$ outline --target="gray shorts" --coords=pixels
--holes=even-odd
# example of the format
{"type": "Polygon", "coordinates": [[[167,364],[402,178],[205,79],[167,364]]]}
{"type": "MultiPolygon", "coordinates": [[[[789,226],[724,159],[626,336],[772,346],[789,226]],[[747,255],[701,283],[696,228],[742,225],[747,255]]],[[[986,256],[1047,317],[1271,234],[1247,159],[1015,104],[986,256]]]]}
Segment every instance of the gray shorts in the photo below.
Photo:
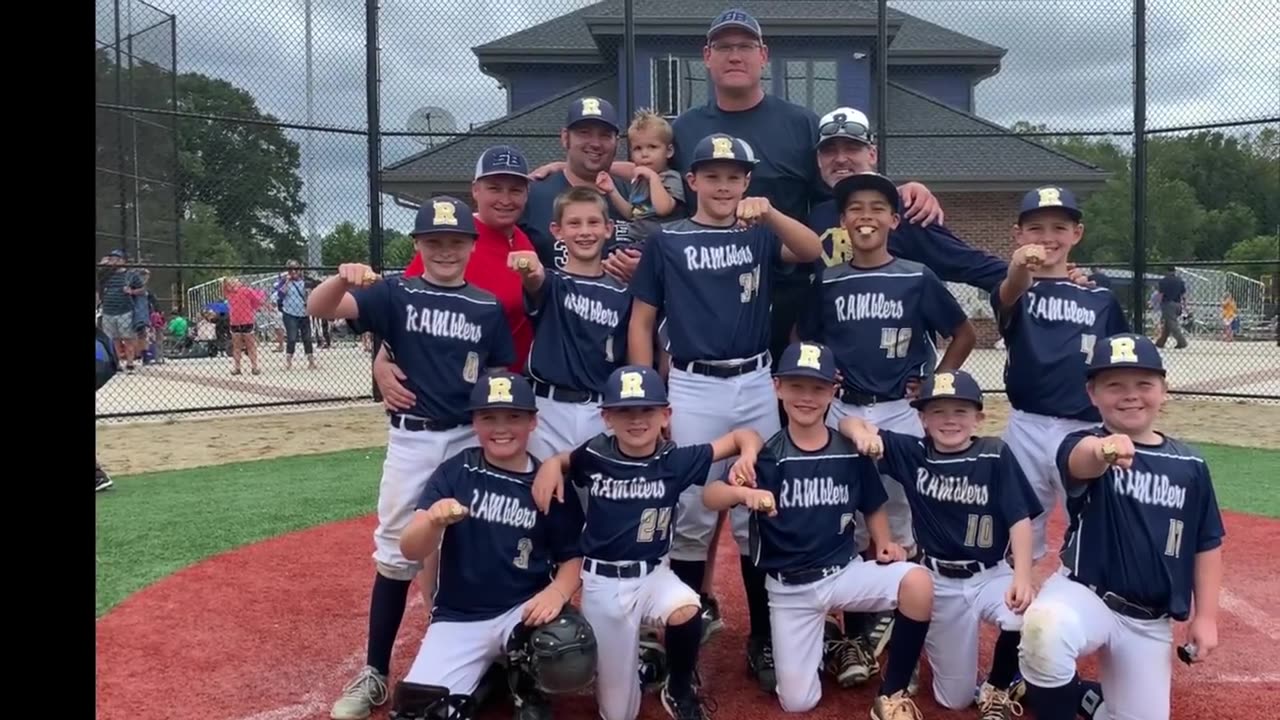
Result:
{"type": "Polygon", "coordinates": [[[110,339],[118,341],[135,339],[138,335],[133,323],[134,317],[133,311],[116,315],[103,315],[102,320],[103,331],[110,339]]]}

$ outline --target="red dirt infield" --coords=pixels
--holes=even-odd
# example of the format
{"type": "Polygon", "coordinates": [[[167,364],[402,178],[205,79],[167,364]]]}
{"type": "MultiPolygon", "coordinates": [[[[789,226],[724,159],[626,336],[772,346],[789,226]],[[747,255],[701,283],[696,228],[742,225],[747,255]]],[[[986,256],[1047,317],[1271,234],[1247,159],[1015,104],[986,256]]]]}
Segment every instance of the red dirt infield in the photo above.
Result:
{"type": "MultiPolygon", "coordinates": [[[[373,579],[371,534],[376,520],[369,516],[289,534],[206,559],[133,595],[97,623],[97,703],[99,720],[321,720],[348,678],[363,665],[369,590],[373,579]]],[[[1215,717],[1274,718],[1280,702],[1280,626],[1278,521],[1225,512],[1228,536],[1218,652],[1205,664],[1191,669],[1174,662],[1173,717],[1181,720],[1215,717]]],[[[717,581],[727,629],[704,647],[700,665],[708,691],[718,707],[714,717],[740,719],[784,716],[775,699],[759,691],[745,671],[745,607],[733,542],[720,543],[717,581]]],[[[821,704],[807,716],[827,720],[866,716],[874,687],[845,690],[828,683],[821,704]]],[[[393,661],[393,679],[399,679],[411,663],[425,628],[425,614],[415,585],[393,661]]],[[[975,718],[976,711],[944,711],[932,703],[926,662],[917,699],[927,719],[975,718]]],[[[556,717],[595,720],[592,698],[557,698],[556,717]]],[[[654,695],[648,695],[640,715],[649,720],[666,717],[654,695]]],[[[511,717],[502,702],[483,714],[490,719],[511,717]]],[[[982,667],[989,663],[991,633],[984,634],[982,667]]],[[[1061,515],[1054,518],[1052,536],[1061,535],[1061,515]]],[[[1081,668],[1086,678],[1096,675],[1091,661],[1081,668]]],[[[386,705],[374,718],[385,718],[386,705]]],[[[1039,575],[1052,570],[1046,562],[1039,575]]]]}

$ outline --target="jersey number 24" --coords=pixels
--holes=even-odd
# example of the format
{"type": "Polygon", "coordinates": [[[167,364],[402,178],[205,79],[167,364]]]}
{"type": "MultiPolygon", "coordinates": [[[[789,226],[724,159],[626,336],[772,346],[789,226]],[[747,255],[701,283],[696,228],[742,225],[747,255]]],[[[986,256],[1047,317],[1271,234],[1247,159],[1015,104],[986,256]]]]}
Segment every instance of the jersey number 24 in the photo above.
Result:
{"type": "Polygon", "coordinates": [[[637,537],[637,542],[647,543],[652,542],[655,538],[662,540],[666,538],[671,518],[672,509],[668,507],[662,508],[649,508],[642,511],[637,537]]]}

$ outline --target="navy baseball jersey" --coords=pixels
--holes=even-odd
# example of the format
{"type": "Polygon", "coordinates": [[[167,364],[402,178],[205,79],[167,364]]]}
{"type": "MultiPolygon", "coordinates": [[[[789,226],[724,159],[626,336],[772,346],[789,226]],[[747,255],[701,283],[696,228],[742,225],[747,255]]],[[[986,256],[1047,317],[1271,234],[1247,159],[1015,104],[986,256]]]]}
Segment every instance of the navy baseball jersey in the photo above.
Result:
{"type": "MultiPolygon", "coordinates": [[[[715,133],[728,134],[749,144],[759,161],[753,169],[746,197],[768,197],[773,206],[791,218],[804,222],[812,203],[828,196],[818,173],[815,149],[818,138],[818,118],[813,111],[772,94],[766,94],[760,103],[748,110],[728,112],[722,110],[713,102],[690,108],[672,122],[674,151],[671,161],[672,168],[685,172],[689,169],[695,147],[703,138],[715,133]]],[[[696,195],[690,187],[685,194],[690,218],[696,211],[696,195]]]]}
{"type": "Polygon", "coordinates": [[[434,621],[474,621],[495,618],[534,596],[550,583],[556,565],[581,555],[578,546],[584,518],[576,495],[566,492],[565,503],[554,503],[546,516],[537,509],[531,491],[539,462],[530,455],[530,472],[515,473],[487,464],[482,450],[473,446],[442,463],[429,480],[416,509],[427,510],[440,499],[451,498],[468,508],[469,516],[445,529],[440,552],[439,578],[433,613],[434,621]]]}
{"type": "Polygon", "coordinates": [[[1043,509],[1011,450],[999,438],[979,437],[966,450],[950,453],[937,450],[931,441],[882,429],[879,433],[885,450],[879,466],[883,472],[902,484],[910,507],[914,533],[921,548],[930,556],[946,561],[977,561],[987,565],[999,564],[1009,549],[1009,529],[1019,521],[1041,515],[1043,509]]]}
{"type": "Polygon", "coordinates": [[[801,339],[823,343],[832,349],[846,389],[884,399],[904,398],[907,380],[929,376],[935,356],[934,334],[949,336],[968,319],[960,304],[936,275],[920,263],[894,258],[888,264],[874,268],[856,268],[847,263],[829,268],[819,268],[813,279],[808,312],[801,315],[797,328],[801,339]]]}
{"type": "Polygon", "coordinates": [[[404,385],[417,397],[409,414],[441,422],[470,423],[466,409],[474,383],[487,368],[509,366],[515,359],[513,340],[502,306],[493,294],[469,284],[456,287],[444,287],[432,284],[421,277],[409,278],[390,278],[351,292],[356,301],[360,326],[377,334],[389,346],[406,378],[404,385]]]}
{"type": "MultiPolygon", "coordinates": [[[[895,257],[924,264],[944,281],[962,283],[993,293],[1008,274],[1007,262],[967,244],[947,228],[940,225],[923,226],[903,220],[889,235],[888,252],[895,257]]],[[[815,264],[815,269],[822,266],[829,267],[848,263],[852,258],[852,246],[847,231],[842,227],[834,200],[827,200],[815,206],[809,215],[808,224],[819,236],[823,246],[823,255],[815,264]]]]}
{"type": "MultiPolygon", "coordinates": [[[[559,195],[573,186],[561,171],[530,183],[526,207],[517,224],[529,238],[542,264],[548,268],[563,268],[567,260],[567,248],[552,235],[550,228],[554,218],[554,202],[559,195]]],[[[613,237],[605,241],[602,257],[607,257],[619,245],[626,244],[628,240],[629,219],[621,215],[607,202],[610,219],[615,223],[613,237]]],[[[628,188],[628,181],[614,174],[613,179],[616,188],[628,188]]]]}
{"type": "Polygon", "coordinates": [[[1192,601],[1196,554],[1219,548],[1225,533],[1209,470],[1202,457],[1184,443],[1165,436],[1159,446],[1134,443],[1136,452],[1130,469],[1111,467],[1099,478],[1071,478],[1067,459],[1078,443],[1087,436],[1104,437],[1110,433],[1100,427],[1070,433],[1058,448],[1057,463],[1067,489],[1068,534],[1060,555],[1063,563],[1080,582],[1116,594],[1133,603],[1168,612],[1176,621],[1188,619],[1192,601]]]}
{"type": "Polygon", "coordinates": [[[712,227],[686,219],[665,224],[648,242],[630,286],[633,296],[658,309],[664,315],[671,356],[682,362],[749,358],[768,350],[770,337],[770,294],[777,267],[781,262],[781,239],[762,224],[749,227],[712,227]]]}
{"type": "Polygon", "coordinates": [[[1036,280],[1024,295],[1009,309],[1001,311],[998,292],[992,294],[992,303],[1007,350],[1004,377],[1006,390],[1011,406],[1021,411],[1049,416],[1098,422],[1102,419],[1086,393],[1085,372],[1096,342],[1111,335],[1129,332],[1129,323],[1114,295],[1105,288],[1084,288],[1065,279],[1042,278],[1036,280]]]}
{"type": "Polygon", "coordinates": [[[768,440],[759,454],[755,467],[758,488],[772,492],[776,500],[777,516],[756,512],[750,514],[749,543],[753,563],[765,571],[794,571],[844,565],[852,560],[854,553],[855,510],[869,516],[886,503],[887,495],[874,464],[869,458],[858,454],[855,445],[842,435],[830,430],[827,446],[817,451],[805,451],[794,445],[785,428],[768,440]]]}
{"type": "MultiPolygon", "coordinates": [[[[675,527],[675,514],[680,494],[689,486],[704,484],[714,456],[710,444],[680,446],[662,440],[652,456],[636,459],[622,453],[613,437],[602,433],[573,451],[570,458],[569,481],[575,486],[586,490],[586,525],[583,530],[581,549],[584,557],[611,562],[656,561],[667,554],[675,527]]],[[[564,492],[565,499],[576,493],[564,492]]]]}
{"type": "Polygon", "coordinates": [[[626,287],[607,274],[591,278],[548,268],[540,296],[536,301],[525,292],[525,309],[533,319],[535,330],[528,366],[530,376],[538,381],[573,389],[602,393],[609,374],[626,358],[626,341],[631,304],[631,299],[626,287]]]}

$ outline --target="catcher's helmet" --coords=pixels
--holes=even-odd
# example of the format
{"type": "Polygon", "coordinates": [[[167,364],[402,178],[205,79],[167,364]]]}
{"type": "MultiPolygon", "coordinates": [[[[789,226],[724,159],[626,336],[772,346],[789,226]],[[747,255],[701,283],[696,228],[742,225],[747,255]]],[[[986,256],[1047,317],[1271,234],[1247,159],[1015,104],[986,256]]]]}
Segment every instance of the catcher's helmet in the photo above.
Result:
{"type": "Polygon", "coordinates": [[[639,672],[641,686],[647,691],[655,689],[665,682],[669,671],[665,647],[657,632],[646,628],[642,628],[639,645],[639,657],[640,661],[639,672]]]}
{"type": "Polygon", "coordinates": [[[597,645],[593,629],[576,608],[566,604],[559,616],[547,624],[533,628],[520,624],[513,631],[507,643],[507,650],[512,670],[523,671],[532,680],[537,690],[547,694],[559,694],[574,693],[589,686],[595,679],[597,663],[597,645]]]}

